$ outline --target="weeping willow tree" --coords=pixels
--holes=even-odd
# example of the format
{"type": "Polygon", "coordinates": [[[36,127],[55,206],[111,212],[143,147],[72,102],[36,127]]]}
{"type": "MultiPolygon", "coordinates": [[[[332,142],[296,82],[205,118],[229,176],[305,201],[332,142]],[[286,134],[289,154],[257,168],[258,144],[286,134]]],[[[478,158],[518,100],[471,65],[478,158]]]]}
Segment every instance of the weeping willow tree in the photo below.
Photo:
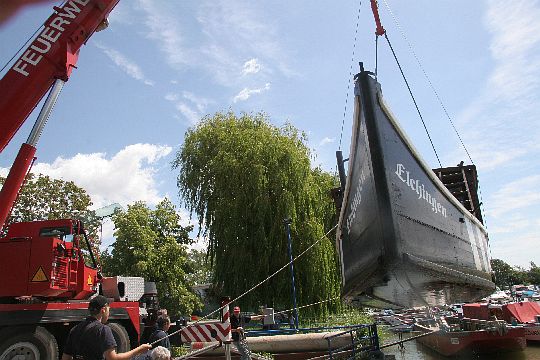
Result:
{"type": "MultiPolygon", "coordinates": [[[[237,297],[288,262],[287,237],[284,224],[285,217],[291,219],[291,233],[294,257],[322,238],[312,249],[294,263],[298,306],[339,297],[340,283],[333,236],[324,237],[325,233],[335,225],[335,211],[328,191],[335,186],[335,179],[330,174],[310,167],[310,154],[305,135],[290,125],[279,128],[270,124],[268,116],[263,113],[235,115],[232,111],[205,117],[198,125],[187,132],[184,143],[176,155],[173,167],[179,170],[177,185],[187,208],[197,216],[199,224],[209,241],[208,258],[213,262],[214,284],[222,294],[237,297]]],[[[291,309],[291,275],[288,267],[275,277],[240,300],[241,304],[253,309],[262,304],[280,309],[291,309]]],[[[339,306],[338,300],[311,308],[309,312],[323,314],[339,306]]]]}

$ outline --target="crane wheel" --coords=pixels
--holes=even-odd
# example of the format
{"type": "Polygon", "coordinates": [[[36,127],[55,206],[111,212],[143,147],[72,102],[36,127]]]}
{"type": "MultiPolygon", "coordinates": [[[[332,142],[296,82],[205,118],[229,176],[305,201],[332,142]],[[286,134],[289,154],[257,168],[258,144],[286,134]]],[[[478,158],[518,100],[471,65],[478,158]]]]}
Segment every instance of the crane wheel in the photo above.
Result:
{"type": "Polygon", "coordinates": [[[129,351],[131,347],[129,335],[127,331],[124,326],[118,323],[113,322],[108,324],[112,331],[115,340],[117,344],[117,348],[116,349],[117,353],[121,353],[129,351]]]}
{"type": "Polygon", "coordinates": [[[19,359],[23,360],[50,359],[59,359],[58,343],[52,334],[45,328],[38,326],[36,327],[15,327],[7,329],[7,331],[2,331],[2,340],[0,346],[0,359],[4,360],[19,359]]]}

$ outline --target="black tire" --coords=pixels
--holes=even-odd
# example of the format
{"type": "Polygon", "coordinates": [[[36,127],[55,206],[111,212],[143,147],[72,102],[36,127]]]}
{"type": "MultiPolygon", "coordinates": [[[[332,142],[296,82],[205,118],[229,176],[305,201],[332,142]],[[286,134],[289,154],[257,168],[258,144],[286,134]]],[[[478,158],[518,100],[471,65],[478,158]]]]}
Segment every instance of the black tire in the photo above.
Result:
{"type": "Polygon", "coordinates": [[[111,329],[115,340],[117,344],[116,351],[118,353],[123,353],[129,351],[131,348],[129,335],[125,327],[118,323],[109,323],[108,325],[111,329]]]}
{"type": "Polygon", "coordinates": [[[44,360],[53,359],[55,360],[59,358],[59,354],[57,341],[49,331],[39,326],[34,328],[26,327],[19,327],[11,329],[2,340],[0,346],[0,360],[10,360],[14,358],[20,359],[22,358],[16,356],[24,356],[22,359],[29,360],[44,360]]]}

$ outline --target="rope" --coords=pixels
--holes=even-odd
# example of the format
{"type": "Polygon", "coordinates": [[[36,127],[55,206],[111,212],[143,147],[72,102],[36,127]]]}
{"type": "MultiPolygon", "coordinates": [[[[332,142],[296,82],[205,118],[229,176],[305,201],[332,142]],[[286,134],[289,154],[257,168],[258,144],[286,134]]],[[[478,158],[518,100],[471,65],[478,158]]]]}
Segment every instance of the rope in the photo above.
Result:
{"type": "MultiPolygon", "coordinates": [[[[235,302],[242,298],[246,295],[260,286],[269,280],[280,272],[288,267],[292,263],[304,255],[308,251],[329,235],[333,230],[337,228],[338,224],[337,224],[328,231],[328,232],[298,255],[292,260],[287,263],[265,279],[260,282],[234,299],[230,301],[230,303],[235,302]]],[[[224,309],[224,308],[230,304],[228,303],[201,318],[194,323],[167,335],[167,336],[155,341],[149,344],[153,345],[159,342],[165,338],[167,338],[176,334],[188,327],[193,326],[208,318],[212,315],[224,309]]]]}
{"type": "Polygon", "coordinates": [[[5,64],[0,70],[0,72],[1,74],[4,70],[15,58],[27,45],[31,40],[33,40],[36,35],[44,26],[44,25],[39,26],[36,30],[27,40],[17,51],[5,64]]]}
{"type": "MultiPolygon", "coordinates": [[[[10,60],[8,60],[4,66],[0,69],[0,73],[4,71],[4,70],[12,61],[26,46],[36,35],[43,27],[44,29],[44,24],[43,24],[36,29],[36,30],[19,49],[13,56],[10,60]]],[[[64,2],[64,0],[60,0],[62,1],[57,1],[57,6],[64,2]]]]}
{"type": "Polygon", "coordinates": [[[404,80],[410,95],[412,99],[423,125],[432,147],[440,167],[442,168],[442,165],[429,132],[426,125],[422,115],[420,111],[415,98],[410,87],[407,79],[400,64],[396,54],[391,44],[387,34],[385,32],[385,37],[388,43],[402,76],[404,80]]]}
{"type": "MultiPolygon", "coordinates": [[[[387,0],[383,0],[388,11],[391,15],[397,27],[408,46],[409,49],[416,61],[423,74],[436,97],[459,140],[461,145],[466,153],[472,165],[476,165],[475,164],[467,148],[448,111],[442,99],[437,91],[415,51],[412,44],[407,37],[397,18],[388,4],[387,0]]],[[[482,194],[480,186],[480,182],[478,180],[478,192],[480,200],[480,204],[483,204],[482,194]]],[[[484,217],[484,225],[487,230],[487,223],[484,217]]],[[[377,74],[376,70],[374,74],[377,74]]]]}
{"type": "MultiPolygon", "coordinates": [[[[338,296],[333,298],[325,300],[324,300],[310,304],[301,306],[296,308],[296,310],[320,304],[338,299],[341,298],[338,296]]],[[[279,312],[274,312],[274,315],[279,314],[286,313],[295,310],[295,308],[291,308],[293,309],[284,310],[279,312]]]]}
{"type": "Polygon", "coordinates": [[[379,36],[377,35],[376,34],[375,41],[376,39],[375,44],[375,79],[377,82],[378,68],[378,40],[379,36]]]}
{"type": "Polygon", "coordinates": [[[441,330],[436,330],[429,332],[414,336],[401,340],[394,342],[382,345],[379,348],[381,349],[399,344],[413,340],[430,335],[436,333],[437,333],[441,330]]]}
{"type": "MultiPolygon", "coordinates": [[[[36,35],[40,30],[44,28],[44,24],[40,25],[36,30],[19,49],[12,57],[12,58],[8,60],[4,66],[0,69],[1,74],[4,70],[13,60],[26,46],[30,41],[34,39],[36,35]]],[[[58,7],[59,6],[63,3],[64,3],[64,0],[58,0],[60,1],[56,1],[58,7]]]]}
{"type": "Polygon", "coordinates": [[[357,18],[355,33],[353,44],[353,48],[352,52],[350,68],[347,87],[345,103],[342,123],[338,150],[341,150],[342,141],[345,121],[347,109],[349,93],[352,76],[354,59],[355,57],[355,51],[359,26],[359,22],[362,2],[360,0],[359,4],[357,18]]]}
{"type": "Polygon", "coordinates": [[[473,160],[460,135],[440,96],[439,95],[426,71],[422,64],[413,47],[411,43],[408,39],[405,33],[401,27],[396,17],[390,8],[388,2],[385,0],[383,0],[397,27],[407,44],[412,54],[420,68],[430,87],[434,93],[457,136],[471,163],[474,164],[473,160]]]}

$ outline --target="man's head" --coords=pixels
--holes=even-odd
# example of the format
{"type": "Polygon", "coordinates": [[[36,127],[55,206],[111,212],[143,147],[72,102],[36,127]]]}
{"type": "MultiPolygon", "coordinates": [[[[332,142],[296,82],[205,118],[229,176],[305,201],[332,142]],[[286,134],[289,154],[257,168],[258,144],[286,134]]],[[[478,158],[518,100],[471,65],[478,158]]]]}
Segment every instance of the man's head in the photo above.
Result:
{"type": "Polygon", "coordinates": [[[153,360],[169,360],[171,356],[171,355],[170,351],[166,348],[162,346],[159,346],[152,350],[150,357],[153,360]]]}
{"type": "Polygon", "coordinates": [[[240,310],[241,311],[239,306],[235,306],[233,310],[233,314],[237,316],[241,315],[240,314],[240,310]]]}
{"type": "Polygon", "coordinates": [[[166,331],[170,328],[171,322],[169,316],[163,314],[159,316],[157,320],[157,326],[158,328],[163,330],[166,331]]]}
{"type": "Polygon", "coordinates": [[[109,302],[107,298],[101,295],[97,295],[97,296],[91,299],[88,306],[88,309],[91,315],[95,317],[103,323],[106,323],[109,317],[109,302]]]}

